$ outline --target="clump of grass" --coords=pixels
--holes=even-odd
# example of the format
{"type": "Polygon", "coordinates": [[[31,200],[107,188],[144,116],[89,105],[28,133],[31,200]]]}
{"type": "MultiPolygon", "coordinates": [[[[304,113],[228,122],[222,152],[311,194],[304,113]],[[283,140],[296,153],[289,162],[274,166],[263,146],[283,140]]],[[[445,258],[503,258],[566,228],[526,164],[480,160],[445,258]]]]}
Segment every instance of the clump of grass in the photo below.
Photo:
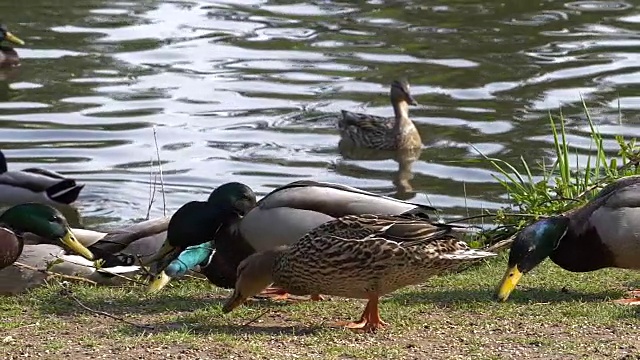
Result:
{"type": "Polygon", "coordinates": [[[620,135],[615,137],[619,147],[616,157],[607,156],[602,136],[593,122],[587,107],[583,100],[583,107],[590,129],[591,147],[592,151],[587,156],[586,163],[581,167],[578,161],[578,153],[569,147],[564,117],[561,112],[556,118],[550,114],[549,119],[554,141],[554,154],[555,160],[549,167],[543,162],[539,165],[539,171],[534,171],[533,167],[521,156],[519,166],[524,170],[518,171],[516,166],[503,160],[484,156],[502,176],[494,176],[505,189],[513,206],[499,210],[495,215],[496,228],[486,232],[483,241],[490,243],[509,237],[522,228],[542,217],[560,214],[585,204],[603,187],[622,177],[639,174],[640,148],[634,139],[627,141],[620,135]]]}

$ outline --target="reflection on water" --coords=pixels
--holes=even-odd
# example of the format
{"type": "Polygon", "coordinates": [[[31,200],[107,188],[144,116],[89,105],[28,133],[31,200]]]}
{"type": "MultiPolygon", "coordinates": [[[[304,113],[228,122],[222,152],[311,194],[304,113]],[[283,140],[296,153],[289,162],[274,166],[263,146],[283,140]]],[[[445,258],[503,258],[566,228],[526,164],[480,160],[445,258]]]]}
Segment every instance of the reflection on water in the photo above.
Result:
{"type": "MultiPolygon", "coordinates": [[[[414,1],[145,1],[68,0],[64,8],[48,6],[41,0],[6,3],[1,6],[9,28],[28,43],[19,50],[24,66],[0,75],[0,144],[14,168],[37,166],[56,170],[87,183],[78,205],[86,224],[127,222],[146,215],[152,159],[156,157],[152,127],[156,124],[169,212],[190,200],[205,197],[211,188],[230,180],[245,182],[262,195],[279,185],[303,178],[337,182],[440,207],[448,214],[466,214],[465,208],[498,208],[505,200],[490,168],[476,151],[513,161],[522,156],[531,162],[549,155],[551,138],[547,116],[561,107],[567,118],[573,147],[585,154],[589,149],[581,98],[591,106],[591,114],[609,140],[617,134],[638,135],[640,100],[636,90],[640,79],[640,12],[634,3],[619,1],[523,2],[449,1],[424,2],[414,1]],[[338,148],[339,137],[333,121],[317,120],[344,109],[391,117],[387,93],[390,80],[405,75],[420,106],[410,112],[426,145],[419,154],[374,154],[338,148]]],[[[156,201],[151,216],[162,215],[162,204],[156,201]]],[[[608,149],[616,150],[615,142],[607,141],[608,149]]]]}

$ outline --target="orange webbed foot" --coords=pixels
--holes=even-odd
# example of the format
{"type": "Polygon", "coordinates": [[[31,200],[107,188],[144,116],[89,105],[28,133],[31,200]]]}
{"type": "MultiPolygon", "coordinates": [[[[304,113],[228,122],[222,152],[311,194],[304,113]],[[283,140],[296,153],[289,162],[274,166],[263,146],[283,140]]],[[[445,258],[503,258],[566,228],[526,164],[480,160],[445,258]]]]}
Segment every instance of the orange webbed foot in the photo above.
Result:
{"type": "Polygon", "coordinates": [[[378,302],[378,298],[377,294],[370,294],[369,301],[366,306],[361,318],[358,322],[349,322],[345,324],[344,322],[340,325],[354,331],[374,332],[389,325],[381,319],[379,315],[378,302]]]}
{"type": "Polygon", "coordinates": [[[636,289],[629,291],[629,298],[624,298],[616,300],[613,301],[613,302],[624,305],[640,305],[640,289],[636,289]]]}
{"type": "Polygon", "coordinates": [[[640,305],[640,297],[636,297],[632,298],[626,298],[615,300],[614,301],[615,303],[623,305],[629,305],[636,306],[640,305]]]}

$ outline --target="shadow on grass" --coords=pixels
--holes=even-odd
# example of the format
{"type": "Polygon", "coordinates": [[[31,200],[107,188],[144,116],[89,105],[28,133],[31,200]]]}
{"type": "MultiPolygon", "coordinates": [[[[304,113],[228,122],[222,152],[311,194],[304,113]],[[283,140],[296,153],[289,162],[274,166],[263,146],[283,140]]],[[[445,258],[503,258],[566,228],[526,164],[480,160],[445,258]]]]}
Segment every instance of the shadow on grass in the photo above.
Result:
{"type": "MultiPolygon", "coordinates": [[[[71,297],[63,295],[57,290],[38,296],[39,312],[64,316],[73,315],[86,311],[74,299],[78,300],[84,305],[94,310],[106,312],[118,316],[124,316],[132,314],[141,315],[152,315],[176,312],[186,312],[204,309],[214,311],[222,308],[225,297],[217,295],[196,298],[188,295],[176,295],[170,294],[161,297],[157,296],[147,297],[134,294],[116,298],[110,297],[98,297],[75,294],[71,297]]],[[[261,307],[279,307],[287,305],[287,302],[275,301],[270,301],[266,299],[250,299],[247,304],[261,304],[261,307]]]]}
{"type": "MultiPolygon", "coordinates": [[[[216,334],[239,335],[256,335],[260,334],[269,335],[278,335],[282,334],[298,336],[312,336],[330,327],[326,326],[312,326],[276,324],[264,325],[256,323],[254,324],[233,324],[231,319],[226,319],[229,323],[209,323],[203,322],[202,318],[196,317],[183,319],[164,323],[153,324],[153,330],[144,329],[127,325],[119,331],[124,335],[131,336],[136,336],[150,333],[154,334],[176,332],[183,332],[192,336],[216,334]]],[[[220,320],[226,320],[221,315],[220,320]]]]}
{"type": "MultiPolygon", "coordinates": [[[[395,294],[385,301],[403,305],[407,305],[423,303],[431,303],[443,306],[454,306],[459,304],[473,302],[498,303],[495,297],[495,289],[456,289],[454,290],[444,290],[432,291],[418,290],[395,294]]],[[[522,304],[539,303],[552,303],[573,302],[577,301],[586,302],[600,302],[619,298],[621,294],[616,291],[605,291],[594,293],[585,293],[568,290],[542,289],[536,288],[528,289],[524,288],[522,289],[517,289],[512,293],[507,302],[522,304]]]]}

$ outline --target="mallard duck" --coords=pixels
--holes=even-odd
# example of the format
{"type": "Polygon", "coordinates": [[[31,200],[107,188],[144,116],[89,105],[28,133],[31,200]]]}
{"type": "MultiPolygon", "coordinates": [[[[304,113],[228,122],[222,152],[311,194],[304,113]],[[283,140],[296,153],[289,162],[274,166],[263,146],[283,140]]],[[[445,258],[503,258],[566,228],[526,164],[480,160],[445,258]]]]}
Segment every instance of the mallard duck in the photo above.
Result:
{"type": "Polygon", "coordinates": [[[94,255],[98,259],[102,259],[106,261],[105,266],[128,265],[138,264],[155,255],[162,245],[165,240],[170,217],[162,217],[160,218],[148,220],[125,227],[114,229],[106,233],[94,230],[72,228],[72,231],[80,243],[87,247],[94,255]],[[111,265],[109,259],[114,260],[111,265]]]}
{"type": "MultiPolygon", "coordinates": [[[[0,45],[0,67],[5,67],[16,66],[20,64],[19,57],[17,53],[13,48],[8,46],[0,45]]],[[[24,41],[20,39],[8,31],[5,25],[0,25],[0,42],[6,40],[15,44],[20,45],[24,45],[24,41]]]]}
{"type": "MultiPolygon", "coordinates": [[[[121,228],[117,228],[107,232],[103,232],[89,229],[71,228],[72,233],[78,241],[92,252],[96,260],[102,260],[102,267],[127,266],[138,265],[157,253],[166,238],[166,231],[169,221],[169,216],[145,221],[121,228]]],[[[51,240],[32,234],[24,234],[24,243],[29,245],[52,244],[51,240]]]]}
{"type": "Polygon", "coordinates": [[[342,118],[338,123],[339,130],[343,141],[356,146],[384,150],[410,149],[422,147],[422,141],[419,132],[408,116],[408,105],[418,105],[410,93],[410,84],[404,80],[394,80],[391,85],[390,97],[395,116],[390,118],[351,112],[342,109],[342,118]]]}
{"type": "MultiPolygon", "coordinates": [[[[218,268],[208,270],[219,272],[217,276],[212,274],[209,279],[226,279],[219,282],[214,280],[215,285],[235,284],[237,264],[256,251],[264,251],[278,246],[295,242],[312,229],[324,223],[349,214],[377,213],[384,214],[408,214],[419,217],[428,218],[427,212],[436,210],[430,206],[415,204],[375,194],[347,186],[329,183],[309,181],[297,181],[276,189],[257,202],[255,193],[246,185],[236,182],[227,183],[218,187],[212,192],[207,201],[192,201],[182,206],[171,218],[168,228],[166,241],[156,255],[144,264],[160,260],[162,270],[187,247],[214,241],[218,268]]],[[[151,290],[159,284],[151,283],[151,290]]],[[[155,280],[160,281],[162,274],[155,280]]]]}
{"type": "MultiPolygon", "coordinates": [[[[136,271],[139,266],[104,267],[97,271],[92,260],[95,255],[77,239],[60,211],[48,205],[36,203],[29,203],[13,206],[0,215],[0,294],[15,294],[44,283],[48,275],[40,270],[47,270],[51,272],[84,277],[99,283],[109,283],[113,281],[112,273],[127,273],[136,271]],[[83,256],[67,254],[63,248],[57,245],[64,245],[83,256]],[[13,265],[16,261],[25,266],[13,265]]],[[[85,239],[86,244],[90,242],[85,239]]]]}
{"type": "Polygon", "coordinates": [[[140,266],[124,266],[102,267],[96,270],[95,263],[80,256],[69,254],[61,247],[49,244],[41,244],[39,245],[24,245],[23,249],[16,262],[12,265],[0,270],[0,295],[14,295],[44,284],[49,277],[48,273],[60,274],[83,278],[102,285],[112,285],[119,284],[125,281],[121,278],[112,274],[132,275],[138,272],[140,266]]]}
{"type": "MultiPolygon", "coordinates": [[[[640,207],[640,176],[629,176],[605,186],[588,204],[561,215],[543,219],[523,229],[516,237],[511,246],[508,263],[508,267],[497,293],[497,298],[501,301],[506,301],[522,276],[531,270],[548,257],[556,264],[566,270],[574,272],[587,272],[609,267],[640,270],[640,213],[636,213],[640,207]]],[[[621,302],[640,304],[639,298],[621,302]]]]}
{"type": "Polygon", "coordinates": [[[94,256],[87,248],[77,241],[70,229],[66,220],[59,211],[46,204],[30,203],[13,206],[0,215],[0,228],[3,229],[3,241],[0,245],[0,269],[9,266],[19,257],[23,250],[24,244],[22,234],[27,233],[32,233],[36,235],[67,246],[72,250],[86,258],[92,260],[94,256]]]}
{"type": "Polygon", "coordinates": [[[8,171],[7,164],[4,154],[0,150],[0,203],[13,204],[29,202],[38,202],[51,205],[70,204],[74,202],[77,198],[84,185],[76,183],[74,179],[67,178],[58,173],[48,170],[37,168],[30,168],[17,171],[8,171]]]}
{"type": "Polygon", "coordinates": [[[359,321],[346,324],[347,328],[371,331],[386,325],[380,318],[378,307],[379,297],[406,286],[424,282],[430,277],[496,254],[489,252],[471,249],[464,241],[458,239],[451,226],[433,223],[420,219],[390,215],[373,215],[366,214],[345,216],[315,228],[294,244],[282,246],[252,255],[243,261],[237,269],[237,280],[234,291],[222,308],[226,314],[272,283],[295,295],[322,294],[367,299],[368,303],[359,321]]]}

